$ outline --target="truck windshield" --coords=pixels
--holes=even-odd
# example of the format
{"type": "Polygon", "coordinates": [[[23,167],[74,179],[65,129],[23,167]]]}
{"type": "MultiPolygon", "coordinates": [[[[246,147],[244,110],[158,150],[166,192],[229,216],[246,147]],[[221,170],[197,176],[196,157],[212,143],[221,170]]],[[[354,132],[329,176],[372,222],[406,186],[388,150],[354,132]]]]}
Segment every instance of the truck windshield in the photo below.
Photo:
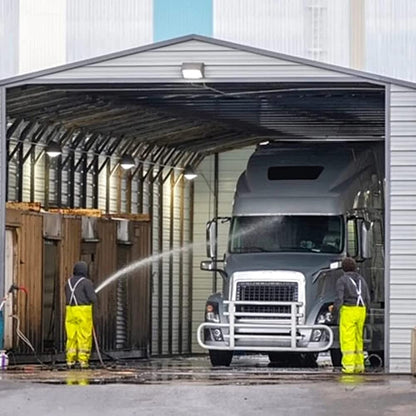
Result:
{"type": "Polygon", "coordinates": [[[329,253],[340,253],[343,248],[343,216],[239,216],[232,219],[230,234],[230,253],[278,252],[306,252],[329,253]]]}

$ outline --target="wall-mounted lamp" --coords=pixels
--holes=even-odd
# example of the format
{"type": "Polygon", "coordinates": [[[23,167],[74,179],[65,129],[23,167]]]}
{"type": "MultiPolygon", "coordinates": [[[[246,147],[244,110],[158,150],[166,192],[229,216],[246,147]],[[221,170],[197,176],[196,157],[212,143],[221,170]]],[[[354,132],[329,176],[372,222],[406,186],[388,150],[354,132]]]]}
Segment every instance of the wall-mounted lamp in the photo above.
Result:
{"type": "Polygon", "coordinates": [[[181,69],[183,78],[188,79],[195,80],[204,78],[204,65],[203,63],[193,62],[185,62],[184,64],[183,62],[181,69]]]}
{"type": "Polygon", "coordinates": [[[120,160],[120,166],[125,170],[127,170],[132,168],[135,166],[135,162],[132,156],[128,155],[124,155],[120,160]]]}
{"type": "Polygon", "coordinates": [[[46,153],[47,153],[49,157],[54,158],[62,154],[61,146],[57,143],[55,142],[51,142],[47,145],[46,149],[46,153]]]}
{"type": "Polygon", "coordinates": [[[184,177],[188,180],[192,180],[194,179],[198,176],[192,168],[188,166],[188,167],[185,168],[184,173],[184,177]]]}

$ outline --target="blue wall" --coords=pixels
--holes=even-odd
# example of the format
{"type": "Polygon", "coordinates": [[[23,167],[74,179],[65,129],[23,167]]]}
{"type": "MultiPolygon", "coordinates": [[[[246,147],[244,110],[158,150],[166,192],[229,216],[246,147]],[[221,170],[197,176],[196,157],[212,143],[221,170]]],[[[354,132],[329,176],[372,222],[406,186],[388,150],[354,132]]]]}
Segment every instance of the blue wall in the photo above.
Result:
{"type": "Polygon", "coordinates": [[[212,36],[213,28],[213,9],[212,0],[154,0],[153,12],[154,26],[153,40],[155,42],[190,34],[196,34],[208,36],[212,36]]]}

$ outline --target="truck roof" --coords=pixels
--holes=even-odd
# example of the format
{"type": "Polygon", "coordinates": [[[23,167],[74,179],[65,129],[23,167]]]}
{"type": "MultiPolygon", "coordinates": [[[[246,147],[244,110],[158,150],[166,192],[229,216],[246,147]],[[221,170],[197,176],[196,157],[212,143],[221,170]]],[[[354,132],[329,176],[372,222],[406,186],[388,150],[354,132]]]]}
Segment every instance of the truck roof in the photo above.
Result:
{"type": "Polygon", "coordinates": [[[377,172],[377,165],[376,161],[380,156],[379,144],[374,142],[346,143],[308,143],[276,143],[265,146],[259,146],[250,158],[246,169],[238,180],[233,209],[233,215],[340,215],[351,209],[357,192],[366,190],[371,182],[372,175],[380,176],[383,172],[377,172]]]}

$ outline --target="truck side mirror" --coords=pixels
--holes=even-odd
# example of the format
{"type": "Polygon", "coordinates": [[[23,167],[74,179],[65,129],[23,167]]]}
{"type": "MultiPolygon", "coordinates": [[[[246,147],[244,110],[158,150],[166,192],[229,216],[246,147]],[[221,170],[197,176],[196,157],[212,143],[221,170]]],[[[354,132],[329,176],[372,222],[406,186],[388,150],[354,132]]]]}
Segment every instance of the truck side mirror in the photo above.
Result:
{"type": "Polygon", "coordinates": [[[216,257],[216,251],[217,229],[217,222],[215,218],[207,223],[206,230],[206,249],[207,257],[213,259],[216,257]]]}
{"type": "Polygon", "coordinates": [[[362,220],[361,225],[361,257],[364,259],[368,259],[372,257],[372,249],[371,251],[373,239],[373,223],[369,224],[362,220]]]}
{"type": "Polygon", "coordinates": [[[357,224],[357,220],[355,217],[351,217],[347,219],[347,255],[354,258],[358,256],[358,239],[357,224]]]}

